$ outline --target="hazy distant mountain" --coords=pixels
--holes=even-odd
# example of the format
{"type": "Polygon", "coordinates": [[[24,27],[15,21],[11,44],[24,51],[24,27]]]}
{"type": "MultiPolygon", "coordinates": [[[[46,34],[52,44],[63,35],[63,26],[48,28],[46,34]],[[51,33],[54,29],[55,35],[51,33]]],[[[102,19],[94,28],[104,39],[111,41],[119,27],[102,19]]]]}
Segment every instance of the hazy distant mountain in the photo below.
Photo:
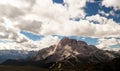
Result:
{"type": "Polygon", "coordinates": [[[36,52],[35,51],[31,51],[19,50],[0,50],[0,63],[9,59],[18,59],[16,60],[21,59],[31,58],[36,52]]]}

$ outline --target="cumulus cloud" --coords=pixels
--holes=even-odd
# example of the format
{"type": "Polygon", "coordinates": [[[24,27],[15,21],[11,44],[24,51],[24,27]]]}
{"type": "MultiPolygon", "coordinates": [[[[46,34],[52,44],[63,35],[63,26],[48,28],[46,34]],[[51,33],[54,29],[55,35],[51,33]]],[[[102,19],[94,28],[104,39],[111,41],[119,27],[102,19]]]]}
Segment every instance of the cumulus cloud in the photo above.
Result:
{"type": "Polygon", "coordinates": [[[95,34],[102,37],[119,37],[120,35],[120,33],[117,31],[120,31],[119,27],[120,29],[120,25],[119,24],[115,24],[117,23],[115,22],[111,19],[107,21],[106,24],[104,24],[98,25],[97,23],[96,28],[96,33],[95,34]]]}
{"type": "MultiPolygon", "coordinates": [[[[120,35],[120,25],[113,20],[112,19],[108,19],[97,14],[95,15],[85,17],[86,15],[86,13],[84,11],[84,7],[86,6],[86,2],[94,2],[94,0],[64,0],[64,5],[62,4],[53,3],[52,0],[3,0],[1,1],[0,2],[0,14],[1,18],[0,19],[0,38],[3,39],[11,41],[15,41],[15,44],[15,45],[19,44],[17,42],[23,42],[20,44],[24,43],[25,45],[29,45],[27,44],[30,43],[31,40],[26,37],[19,32],[24,31],[26,31],[34,33],[40,35],[49,35],[53,34],[67,36],[73,36],[71,35],[77,36],[81,36],[96,37],[100,38],[107,37],[119,37],[120,35]],[[80,21],[69,20],[71,19],[69,18],[80,18],[80,21]],[[95,24],[94,22],[98,22],[100,24],[95,24]]],[[[110,0],[113,2],[106,2],[109,0],[103,0],[102,3],[105,7],[112,7],[116,10],[120,9],[119,0],[118,2],[115,0],[110,0]]],[[[52,37],[50,37],[50,36],[45,39],[42,39],[43,42],[39,42],[42,43],[41,46],[46,43],[49,43],[46,41],[51,41],[52,37]]],[[[54,43],[57,42],[56,39],[54,43]]],[[[100,12],[103,13],[104,15],[104,12],[100,12]]],[[[36,41],[34,44],[37,43],[36,41]]],[[[17,47],[15,46],[13,46],[13,47],[17,47]]],[[[39,46],[34,46],[37,47],[39,46]]],[[[113,14],[112,12],[111,14],[113,14]]],[[[50,42],[49,44],[51,44],[50,42]]],[[[32,46],[31,44],[30,46],[32,46]]],[[[22,46],[20,45],[22,47],[23,45],[22,46]]]]}
{"type": "Polygon", "coordinates": [[[53,4],[52,0],[43,0],[45,1],[40,0],[36,0],[36,4],[34,5],[32,9],[32,13],[34,13],[34,15],[38,15],[40,19],[44,22],[49,23],[55,23],[53,22],[58,23],[63,23],[67,20],[69,19],[69,15],[66,8],[60,4],[53,4]]]}
{"type": "Polygon", "coordinates": [[[96,28],[95,30],[95,34],[93,35],[100,37],[119,37],[120,35],[119,36],[120,33],[118,32],[120,29],[119,30],[120,26],[119,23],[117,23],[111,19],[108,19],[104,17],[101,17],[101,16],[97,14],[98,15],[91,16],[86,18],[90,21],[96,21],[100,23],[98,24],[94,24],[96,28]]]}
{"type": "Polygon", "coordinates": [[[24,23],[24,25],[19,24],[15,26],[23,30],[24,32],[24,30],[27,31],[34,33],[40,33],[41,29],[42,22],[34,20],[24,20],[19,23],[24,23]]]}
{"type": "Polygon", "coordinates": [[[107,39],[103,38],[98,40],[98,44],[97,47],[101,49],[112,50],[120,50],[120,48],[113,48],[110,46],[115,45],[116,45],[120,44],[120,42],[119,44],[120,40],[115,38],[113,38],[107,39]]]}
{"type": "Polygon", "coordinates": [[[105,37],[119,37],[120,35],[119,30],[120,32],[120,25],[115,22],[111,19],[108,19],[104,17],[102,17],[99,15],[93,15],[95,16],[90,16],[86,18],[88,20],[73,21],[67,21],[63,24],[58,24],[54,23],[56,24],[51,23],[47,24],[47,23],[42,25],[41,35],[42,34],[47,34],[45,35],[51,34],[55,34],[69,36],[69,35],[80,36],[87,36],[100,38],[105,37]],[[95,24],[91,21],[95,21],[99,22],[99,24],[95,24]],[[49,32],[48,30],[49,28],[49,32]]]}
{"type": "Polygon", "coordinates": [[[75,0],[77,1],[71,0],[64,0],[66,6],[68,10],[69,14],[71,18],[78,18],[76,17],[80,18],[78,17],[83,18],[84,18],[86,14],[87,13],[85,13],[83,8],[85,7],[87,0],[75,0]]]}
{"type": "Polygon", "coordinates": [[[103,17],[98,14],[94,15],[86,17],[87,20],[91,21],[95,21],[99,23],[100,24],[107,24],[105,23],[109,20],[107,18],[103,17]]]}
{"type": "Polygon", "coordinates": [[[3,39],[10,41],[21,42],[23,42],[28,41],[27,37],[26,37],[18,32],[20,32],[21,31],[13,26],[15,24],[12,24],[12,23],[9,19],[5,18],[4,17],[0,23],[0,38],[3,39]]]}
{"type": "Polygon", "coordinates": [[[45,37],[41,39],[43,40],[38,41],[34,41],[30,40],[27,42],[20,43],[12,42],[6,42],[0,43],[1,48],[0,49],[1,50],[19,50],[32,51],[37,51],[44,48],[49,47],[49,46],[57,44],[59,42],[59,38],[57,36],[53,36],[55,37],[48,35],[50,36],[45,36],[45,37]]]}
{"type": "Polygon", "coordinates": [[[94,24],[89,23],[89,21],[83,20],[82,20],[78,22],[69,21],[65,23],[67,24],[52,24],[54,25],[50,24],[46,24],[42,25],[41,35],[42,34],[46,34],[46,35],[50,34],[54,34],[67,36],[71,35],[78,36],[87,36],[92,35],[93,31],[94,33],[94,28],[95,28],[94,24]],[[49,32],[48,30],[49,28],[49,32]]]}
{"type": "MultiPolygon", "coordinates": [[[[64,0],[65,5],[53,3],[52,0],[34,0],[36,1],[30,0],[26,1],[28,0],[20,1],[22,0],[14,1],[19,5],[13,5],[13,3],[9,1],[6,3],[5,3],[7,0],[4,1],[0,3],[1,4],[5,6],[0,13],[1,13],[2,18],[3,20],[3,16],[7,19],[11,21],[12,23],[12,27],[19,30],[19,31],[23,30],[31,32],[38,34],[47,35],[52,34],[63,35],[67,35],[84,36],[88,36],[103,37],[112,36],[114,35],[119,36],[119,32],[118,32],[120,29],[119,30],[120,25],[117,24],[117,23],[110,19],[108,19],[97,14],[97,15],[90,16],[83,20],[82,19],[79,21],[72,21],[68,19],[77,17],[81,18],[85,17],[86,14],[83,9],[86,5],[87,0],[80,0],[82,1],[76,0],[77,1],[71,0],[64,0]],[[6,12],[3,15],[4,11],[8,8],[8,12],[6,12]],[[93,24],[95,23],[91,21],[95,21],[99,23],[100,24],[93,24]],[[9,4],[10,5],[9,8],[7,5],[9,4]],[[23,4],[25,4],[26,4],[25,7],[23,4]],[[24,3],[22,4],[22,1],[24,3]],[[102,28],[101,30],[99,29],[102,28]]],[[[4,21],[8,22],[5,20],[4,20],[4,21]]],[[[13,1],[15,0],[10,0],[13,1]]]]}
{"type": "Polygon", "coordinates": [[[103,15],[104,16],[109,16],[110,14],[109,13],[105,13],[104,11],[99,10],[99,13],[103,15]]]}
{"type": "MultiPolygon", "coordinates": [[[[23,9],[28,7],[27,1],[23,0],[24,1],[19,0],[15,1],[17,0],[3,0],[5,1],[0,1],[0,17],[1,15],[0,22],[0,30],[1,28],[0,33],[0,38],[3,39],[7,40],[8,41],[23,42],[29,41],[28,40],[28,38],[21,34],[20,33],[21,29],[14,26],[18,24],[19,24],[19,17],[25,15],[26,11],[27,10],[23,9]]],[[[31,0],[27,0],[29,1],[31,0]]]]}
{"type": "Polygon", "coordinates": [[[118,18],[120,17],[120,14],[117,14],[113,11],[115,10],[112,10],[107,13],[105,11],[101,10],[99,10],[99,14],[100,14],[107,17],[112,16],[118,18]]]}
{"type": "Polygon", "coordinates": [[[22,15],[24,15],[24,11],[23,11],[16,7],[9,5],[0,5],[0,16],[3,17],[9,17],[7,18],[12,19],[18,17],[22,15]]]}
{"type": "Polygon", "coordinates": [[[27,8],[33,4],[34,2],[34,0],[16,0],[18,1],[14,0],[2,0],[1,2],[0,0],[0,4],[6,5],[10,5],[18,8],[27,8]]]}
{"type": "Polygon", "coordinates": [[[116,10],[120,10],[120,0],[103,0],[102,3],[103,6],[108,7],[113,7],[115,11],[116,10]]]}

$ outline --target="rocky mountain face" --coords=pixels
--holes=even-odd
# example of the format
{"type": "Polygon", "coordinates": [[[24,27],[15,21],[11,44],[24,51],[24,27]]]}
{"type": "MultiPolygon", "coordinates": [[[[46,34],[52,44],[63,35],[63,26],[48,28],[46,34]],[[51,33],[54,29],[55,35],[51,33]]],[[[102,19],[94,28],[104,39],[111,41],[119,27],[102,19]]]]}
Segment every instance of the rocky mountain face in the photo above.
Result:
{"type": "Polygon", "coordinates": [[[120,56],[120,54],[116,52],[112,51],[107,51],[99,49],[96,46],[92,45],[88,45],[86,42],[78,40],[78,41],[74,39],[64,38],[62,39],[61,40],[57,45],[55,45],[51,46],[51,47],[40,50],[33,58],[33,60],[37,61],[44,60],[45,63],[60,62],[64,62],[69,60],[72,59],[74,60],[74,62],[86,63],[91,62],[101,62],[108,61],[120,56]]]}

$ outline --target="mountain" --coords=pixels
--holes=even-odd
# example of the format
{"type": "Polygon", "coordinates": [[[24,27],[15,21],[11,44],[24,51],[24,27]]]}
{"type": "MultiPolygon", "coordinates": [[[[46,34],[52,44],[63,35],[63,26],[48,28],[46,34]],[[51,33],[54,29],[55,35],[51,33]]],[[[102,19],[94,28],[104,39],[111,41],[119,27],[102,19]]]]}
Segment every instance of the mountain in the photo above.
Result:
{"type": "Polygon", "coordinates": [[[46,61],[44,62],[46,63],[57,62],[69,60],[70,58],[74,58],[75,60],[75,61],[83,63],[88,62],[102,62],[112,60],[114,58],[118,57],[120,54],[116,52],[112,51],[107,51],[99,49],[95,46],[93,45],[88,45],[86,42],[78,40],[78,41],[74,39],[70,39],[65,37],[66,38],[61,39],[61,41],[56,45],[52,46],[48,48],[43,49],[39,51],[38,52],[33,58],[33,60],[37,61],[42,60],[46,61]]]}
{"type": "Polygon", "coordinates": [[[104,70],[105,68],[104,64],[105,65],[110,63],[112,67],[112,65],[116,65],[118,64],[113,64],[114,62],[118,62],[119,63],[120,61],[116,58],[119,58],[120,60],[120,53],[115,51],[102,50],[97,48],[96,46],[92,45],[88,45],[86,42],[78,40],[68,38],[64,37],[66,38],[61,39],[59,43],[56,45],[50,46],[50,47],[39,50],[35,55],[31,56],[31,58],[27,58],[26,60],[8,60],[2,63],[2,65],[16,65],[14,66],[18,65],[19,67],[19,65],[26,66],[30,66],[28,65],[32,66],[43,67],[51,70],[52,71],[62,71],[60,70],[67,71],[65,70],[74,71],[96,71],[98,70],[93,68],[101,68],[101,66],[104,70]],[[113,63],[111,63],[112,61],[113,63]],[[103,63],[103,67],[102,65],[103,63]]]}

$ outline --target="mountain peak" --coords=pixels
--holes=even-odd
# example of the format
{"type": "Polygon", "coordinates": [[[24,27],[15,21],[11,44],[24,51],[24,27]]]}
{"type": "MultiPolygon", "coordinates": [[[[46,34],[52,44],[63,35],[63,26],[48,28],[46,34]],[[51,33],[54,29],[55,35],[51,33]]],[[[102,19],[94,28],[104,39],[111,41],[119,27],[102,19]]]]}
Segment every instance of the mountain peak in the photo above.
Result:
{"type": "Polygon", "coordinates": [[[77,44],[77,40],[73,39],[70,39],[66,37],[62,39],[61,40],[58,45],[62,45],[62,46],[74,44],[77,44]]]}
{"type": "Polygon", "coordinates": [[[82,46],[83,47],[87,45],[87,43],[83,41],[80,40],[78,41],[74,39],[70,39],[70,38],[65,37],[62,39],[61,40],[58,45],[61,46],[69,45],[70,46],[82,46]]]}

